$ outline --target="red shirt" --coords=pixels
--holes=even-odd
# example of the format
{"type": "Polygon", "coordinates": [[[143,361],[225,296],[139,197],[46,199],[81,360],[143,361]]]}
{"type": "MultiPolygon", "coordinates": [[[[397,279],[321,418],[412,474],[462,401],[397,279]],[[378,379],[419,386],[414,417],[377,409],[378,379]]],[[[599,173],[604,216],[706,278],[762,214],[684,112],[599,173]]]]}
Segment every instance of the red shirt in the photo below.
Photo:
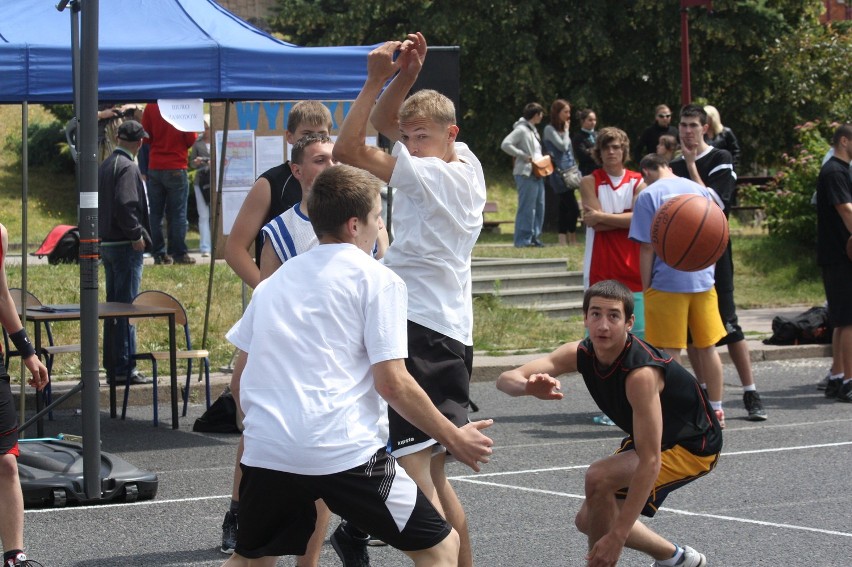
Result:
{"type": "Polygon", "coordinates": [[[197,132],[182,132],[178,130],[163,118],[156,103],[150,103],[145,106],[142,118],[142,126],[149,135],[143,142],[150,145],[149,170],[170,170],[187,169],[189,148],[193,145],[197,137],[197,132]]]}

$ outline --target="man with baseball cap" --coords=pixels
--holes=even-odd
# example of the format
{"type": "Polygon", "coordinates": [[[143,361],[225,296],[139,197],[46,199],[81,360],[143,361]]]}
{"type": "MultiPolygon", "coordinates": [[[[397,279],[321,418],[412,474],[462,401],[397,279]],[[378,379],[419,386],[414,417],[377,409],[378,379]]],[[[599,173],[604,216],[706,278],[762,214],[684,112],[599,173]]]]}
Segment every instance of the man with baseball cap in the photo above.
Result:
{"type": "MultiPolygon", "coordinates": [[[[147,200],[140,171],[134,159],[147,134],[139,122],[129,119],[120,125],[117,134],[117,146],[111,155],[100,165],[98,178],[99,196],[99,236],[101,240],[101,256],[105,270],[106,301],[130,303],[138,293],[141,281],[144,251],[151,243],[147,200]]],[[[105,321],[104,338],[104,363],[108,382],[123,383],[128,380],[133,384],[151,383],[151,379],[145,377],[136,370],[132,356],[136,351],[135,328],[125,319],[109,319],[105,321]]]]}

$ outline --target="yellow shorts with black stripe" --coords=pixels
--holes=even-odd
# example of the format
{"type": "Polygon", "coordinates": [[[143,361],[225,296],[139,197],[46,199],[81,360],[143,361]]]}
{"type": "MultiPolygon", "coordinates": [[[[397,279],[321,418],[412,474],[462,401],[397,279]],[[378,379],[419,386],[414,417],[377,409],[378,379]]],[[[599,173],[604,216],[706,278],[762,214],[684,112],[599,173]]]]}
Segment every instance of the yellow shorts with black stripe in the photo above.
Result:
{"type": "MultiPolygon", "coordinates": [[[[641,513],[648,517],[653,517],[669,493],[705,475],[715,468],[720,454],[704,456],[694,454],[682,446],[676,445],[661,452],[661,468],[653,489],[641,513]]],[[[626,437],[616,453],[634,450],[634,445],[632,437],[626,437]]],[[[624,487],[616,492],[616,497],[620,499],[626,498],[628,489],[624,487]]]]}
{"type": "Polygon", "coordinates": [[[688,334],[694,347],[705,348],[714,345],[727,334],[719,312],[718,300],[715,288],[703,292],[691,293],[677,293],[660,291],[650,288],[645,291],[644,307],[645,311],[645,341],[659,348],[683,349],[687,347],[688,334]]]}

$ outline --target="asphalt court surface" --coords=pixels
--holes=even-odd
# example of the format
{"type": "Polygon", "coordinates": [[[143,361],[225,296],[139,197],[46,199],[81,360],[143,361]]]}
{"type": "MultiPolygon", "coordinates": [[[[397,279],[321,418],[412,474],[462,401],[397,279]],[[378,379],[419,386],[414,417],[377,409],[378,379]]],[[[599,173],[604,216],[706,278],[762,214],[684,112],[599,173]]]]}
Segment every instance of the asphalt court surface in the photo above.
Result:
{"type": "MultiPolygon", "coordinates": [[[[755,377],[770,419],[761,423],[745,422],[740,389],[732,367],[725,365],[727,427],[723,453],[716,471],[671,495],[649,526],[672,540],[698,549],[708,557],[708,565],[731,567],[761,565],[847,567],[852,564],[852,491],[848,490],[852,458],[852,405],[826,400],[814,385],[826,371],[827,358],[755,363],[755,377]]],[[[482,410],[473,418],[494,418],[496,424],[486,432],[495,440],[494,458],[478,475],[456,463],[448,472],[468,514],[476,565],[483,567],[585,565],[586,541],[572,523],[582,502],[584,473],[589,463],[614,451],[623,435],[616,428],[593,424],[596,407],[576,374],[562,379],[565,400],[554,402],[504,396],[489,382],[472,384],[472,396],[482,410]]],[[[47,566],[217,566],[226,558],[218,552],[222,519],[228,503],[237,436],[192,433],[191,424],[204,409],[196,404],[177,432],[167,427],[152,428],[150,406],[133,407],[127,421],[111,420],[102,412],[102,448],[159,475],[159,492],[155,500],[140,503],[30,510],[25,515],[25,535],[30,556],[47,566]]],[[[48,434],[81,432],[80,418],[71,408],[59,410],[56,421],[47,423],[48,434]]],[[[373,567],[386,567],[411,564],[402,553],[386,547],[369,549],[373,567]]],[[[647,557],[626,549],[618,565],[650,565],[647,557]]],[[[321,566],[341,565],[327,541],[321,558],[321,566]]],[[[278,565],[293,566],[293,557],[281,559],[278,565]]]]}

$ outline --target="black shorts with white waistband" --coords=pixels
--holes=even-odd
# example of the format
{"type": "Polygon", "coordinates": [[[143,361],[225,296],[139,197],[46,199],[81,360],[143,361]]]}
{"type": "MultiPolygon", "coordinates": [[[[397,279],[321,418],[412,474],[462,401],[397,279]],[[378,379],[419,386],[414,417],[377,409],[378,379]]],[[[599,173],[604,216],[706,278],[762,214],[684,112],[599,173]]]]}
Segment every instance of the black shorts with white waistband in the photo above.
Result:
{"type": "MultiPolygon", "coordinates": [[[[473,358],[473,348],[440,333],[408,320],[408,356],[406,366],[409,372],[423,389],[440,412],[452,422],[460,427],[468,423],[468,412],[470,405],[469,392],[473,358]]],[[[414,453],[435,444],[434,440],[428,435],[409,423],[391,408],[389,408],[389,449],[396,458],[414,453]]]]}
{"type": "Polygon", "coordinates": [[[415,551],[431,548],[445,539],[452,529],[391,455],[383,447],[368,462],[343,472],[328,475],[310,476],[240,465],[243,473],[240,489],[239,526],[236,553],[250,559],[269,556],[302,555],[313,532],[316,519],[315,500],[322,498],[331,511],[379,539],[400,550],[415,551]]]}

